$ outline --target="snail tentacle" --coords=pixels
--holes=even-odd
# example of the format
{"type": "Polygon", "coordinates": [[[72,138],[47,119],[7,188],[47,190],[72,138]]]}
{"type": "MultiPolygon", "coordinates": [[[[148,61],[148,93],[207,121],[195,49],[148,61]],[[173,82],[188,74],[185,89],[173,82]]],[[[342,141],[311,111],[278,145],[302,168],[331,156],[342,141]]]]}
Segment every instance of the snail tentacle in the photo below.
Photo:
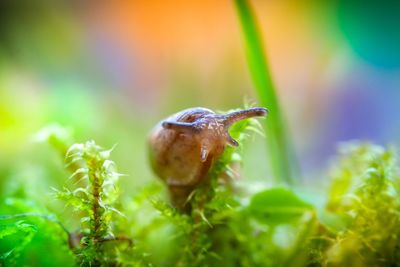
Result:
{"type": "Polygon", "coordinates": [[[180,122],[176,122],[164,121],[163,123],[162,121],[162,126],[164,129],[168,129],[180,131],[185,132],[196,132],[198,131],[196,127],[195,123],[180,122]]]}
{"type": "Polygon", "coordinates": [[[230,113],[225,116],[225,123],[228,127],[229,126],[236,122],[253,117],[255,117],[266,116],[268,113],[268,109],[259,107],[255,107],[257,108],[250,108],[245,110],[241,110],[230,113]]]}

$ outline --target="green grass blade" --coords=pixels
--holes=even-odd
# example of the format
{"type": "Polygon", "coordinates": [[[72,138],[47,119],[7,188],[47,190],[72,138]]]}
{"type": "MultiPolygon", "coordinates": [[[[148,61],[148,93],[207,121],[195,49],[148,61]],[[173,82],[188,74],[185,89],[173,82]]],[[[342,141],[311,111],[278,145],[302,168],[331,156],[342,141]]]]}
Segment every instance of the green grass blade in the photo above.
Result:
{"type": "Polygon", "coordinates": [[[268,151],[273,174],[277,182],[284,182],[291,184],[293,181],[292,173],[293,173],[292,149],[288,141],[286,128],[284,124],[283,115],[277,98],[275,86],[274,86],[264,50],[261,35],[259,31],[255,17],[247,0],[234,0],[238,14],[243,34],[249,67],[253,82],[261,104],[269,109],[270,112],[268,118],[265,122],[264,126],[267,136],[268,151]]]}

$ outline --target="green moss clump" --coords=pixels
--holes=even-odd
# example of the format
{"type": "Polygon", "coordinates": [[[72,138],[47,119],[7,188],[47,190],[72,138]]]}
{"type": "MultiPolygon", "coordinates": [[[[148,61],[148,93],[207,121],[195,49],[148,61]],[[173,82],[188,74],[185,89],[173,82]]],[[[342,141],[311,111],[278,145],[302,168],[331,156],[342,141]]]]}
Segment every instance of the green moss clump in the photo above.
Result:
{"type": "Polygon", "coordinates": [[[400,176],[397,168],[398,164],[394,151],[385,149],[376,145],[357,143],[351,143],[341,147],[338,165],[333,172],[333,182],[326,208],[329,213],[335,218],[336,230],[324,233],[319,236],[314,244],[319,248],[315,251],[319,258],[318,262],[324,266],[400,266],[400,176]]]}

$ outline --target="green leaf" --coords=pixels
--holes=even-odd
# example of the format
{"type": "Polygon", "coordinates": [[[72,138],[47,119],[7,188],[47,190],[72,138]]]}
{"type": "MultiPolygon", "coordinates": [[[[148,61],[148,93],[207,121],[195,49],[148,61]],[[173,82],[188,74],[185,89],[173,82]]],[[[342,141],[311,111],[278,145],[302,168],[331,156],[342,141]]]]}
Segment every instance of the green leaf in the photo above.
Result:
{"type": "Polygon", "coordinates": [[[314,207],[300,198],[290,190],[283,188],[273,188],[258,193],[253,196],[250,202],[248,209],[249,214],[259,221],[259,222],[271,225],[288,224],[298,219],[306,212],[314,210],[314,207]]]}

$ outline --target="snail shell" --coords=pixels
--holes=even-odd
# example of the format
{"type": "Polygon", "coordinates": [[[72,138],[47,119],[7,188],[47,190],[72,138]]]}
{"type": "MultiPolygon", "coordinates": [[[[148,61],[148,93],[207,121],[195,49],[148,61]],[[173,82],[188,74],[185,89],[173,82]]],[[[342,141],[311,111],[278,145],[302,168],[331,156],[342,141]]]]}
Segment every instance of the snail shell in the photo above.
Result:
{"type": "Polygon", "coordinates": [[[153,130],[150,136],[150,157],[151,165],[154,171],[168,186],[171,196],[173,204],[179,208],[183,208],[190,193],[201,183],[206,179],[212,165],[222,154],[227,144],[233,146],[238,146],[238,142],[230,136],[228,131],[230,126],[235,122],[252,117],[267,115],[267,109],[257,107],[225,114],[216,114],[211,110],[204,108],[197,107],[184,110],[175,114],[160,122],[153,130]]]}

